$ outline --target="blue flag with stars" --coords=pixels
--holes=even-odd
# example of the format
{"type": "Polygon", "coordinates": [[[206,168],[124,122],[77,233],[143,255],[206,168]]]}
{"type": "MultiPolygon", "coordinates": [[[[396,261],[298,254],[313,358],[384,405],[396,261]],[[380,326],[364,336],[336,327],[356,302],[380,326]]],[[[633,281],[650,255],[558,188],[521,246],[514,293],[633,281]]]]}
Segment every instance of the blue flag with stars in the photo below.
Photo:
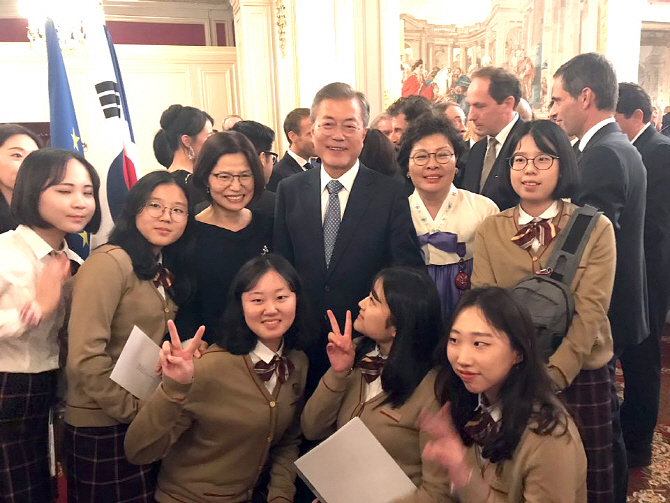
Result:
{"type": "MultiPolygon", "coordinates": [[[[48,18],[45,26],[48,68],[48,80],[50,111],[50,127],[51,147],[73,151],[83,156],[83,146],[81,140],[68,79],[53,19],[48,18]]],[[[70,248],[82,258],[86,258],[90,252],[89,237],[86,231],[78,234],[68,235],[66,239],[70,248]]]]}

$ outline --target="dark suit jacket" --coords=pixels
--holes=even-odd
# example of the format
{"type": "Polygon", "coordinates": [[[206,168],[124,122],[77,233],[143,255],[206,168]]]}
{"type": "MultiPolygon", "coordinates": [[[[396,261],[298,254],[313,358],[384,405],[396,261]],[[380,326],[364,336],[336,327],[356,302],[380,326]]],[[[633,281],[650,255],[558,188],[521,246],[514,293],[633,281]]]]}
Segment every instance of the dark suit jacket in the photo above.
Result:
{"type": "Polygon", "coordinates": [[[645,217],[644,238],[649,298],[650,328],[660,335],[666,314],[670,308],[670,149],[670,139],[660,133],[651,125],[639,136],[634,145],[641,154],[647,173],[646,213],[645,217]]]}
{"type": "Polygon", "coordinates": [[[260,197],[254,201],[253,201],[247,206],[249,210],[256,211],[264,215],[274,218],[276,194],[267,190],[264,190],[260,197]]]}
{"type": "Polygon", "coordinates": [[[291,155],[287,152],[282,158],[274,167],[270,178],[265,188],[270,191],[276,192],[278,183],[285,178],[295,174],[303,172],[302,168],[291,155]]]}
{"type": "Polygon", "coordinates": [[[617,244],[617,263],[615,279],[609,313],[616,353],[628,344],[637,344],[649,335],[646,275],[643,241],[646,189],[646,172],[640,155],[616,123],[610,123],[601,128],[586,145],[579,158],[581,180],[578,195],[573,202],[579,205],[589,204],[602,210],[614,226],[617,244]]]}
{"type": "Polygon", "coordinates": [[[390,178],[361,165],[348,199],[329,267],[325,263],[321,205],[320,169],[312,169],[283,180],[278,187],[274,239],[274,251],[286,257],[295,267],[302,279],[306,294],[322,324],[322,333],[314,342],[314,347],[307,351],[310,361],[309,389],[313,389],[329,366],[325,351],[326,343],[325,335],[330,326],[325,323],[325,309],[332,309],[343,329],[346,310],[352,310],[352,320],[357,316],[359,301],[368,295],[373,277],[383,268],[395,265],[423,266],[423,261],[410,214],[409,205],[401,185],[390,178]]]}
{"type": "Polygon", "coordinates": [[[522,125],[523,121],[519,118],[512,128],[496,159],[482,190],[480,192],[480,180],[487,148],[487,137],[474,144],[469,152],[464,174],[462,178],[462,188],[475,193],[479,193],[493,200],[498,206],[501,211],[516,205],[519,199],[509,183],[504,183],[502,176],[504,170],[510,169],[507,159],[512,153],[512,146],[510,140],[517,129],[522,125]]]}

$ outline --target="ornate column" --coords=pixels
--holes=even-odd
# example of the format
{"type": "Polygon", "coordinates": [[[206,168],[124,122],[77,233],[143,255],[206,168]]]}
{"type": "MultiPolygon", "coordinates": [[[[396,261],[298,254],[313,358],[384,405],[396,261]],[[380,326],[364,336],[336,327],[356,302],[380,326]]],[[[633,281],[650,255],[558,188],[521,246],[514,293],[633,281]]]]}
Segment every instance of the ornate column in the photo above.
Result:
{"type": "Polygon", "coordinates": [[[278,151],[284,150],[287,144],[282,129],[283,120],[287,112],[296,106],[298,74],[295,62],[295,27],[293,2],[289,0],[230,0],[233,10],[236,36],[240,103],[240,113],[244,118],[260,122],[272,128],[276,133],[278,151]]]}

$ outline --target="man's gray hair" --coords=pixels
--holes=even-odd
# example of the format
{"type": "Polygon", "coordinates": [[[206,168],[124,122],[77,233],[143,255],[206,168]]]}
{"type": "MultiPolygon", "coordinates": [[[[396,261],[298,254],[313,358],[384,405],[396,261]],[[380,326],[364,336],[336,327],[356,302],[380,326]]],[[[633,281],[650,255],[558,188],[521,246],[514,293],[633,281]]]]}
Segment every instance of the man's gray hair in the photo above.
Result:
{"type": "Polygon", "coordinates": [[[348,84],[340,82],[334,82],[325,86],[318,91],[315,96],[311,106],[310,120],[313,124],[316,119],[316,112],[321,102],[325,100],[345,100],[358,99],[361,109],[363,127],[367,127],[370,115],[370,107],[367,99],[363,93],[356,91],[348,84]]]}

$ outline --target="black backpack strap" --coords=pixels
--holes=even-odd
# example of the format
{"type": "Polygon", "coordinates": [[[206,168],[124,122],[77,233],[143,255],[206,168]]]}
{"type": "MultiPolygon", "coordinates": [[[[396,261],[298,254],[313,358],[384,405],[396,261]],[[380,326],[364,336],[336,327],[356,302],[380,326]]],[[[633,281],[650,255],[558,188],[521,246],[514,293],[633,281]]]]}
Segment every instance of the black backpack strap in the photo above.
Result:
{"type": "Polygon", "coordinates": [[[559,234],[553,251],[545,267],[549,277],[570,287],[587,243],[594,228],[602,212],[591,206],[586,205],[577,209],[572,215],[565,229],[559,234]]]}

